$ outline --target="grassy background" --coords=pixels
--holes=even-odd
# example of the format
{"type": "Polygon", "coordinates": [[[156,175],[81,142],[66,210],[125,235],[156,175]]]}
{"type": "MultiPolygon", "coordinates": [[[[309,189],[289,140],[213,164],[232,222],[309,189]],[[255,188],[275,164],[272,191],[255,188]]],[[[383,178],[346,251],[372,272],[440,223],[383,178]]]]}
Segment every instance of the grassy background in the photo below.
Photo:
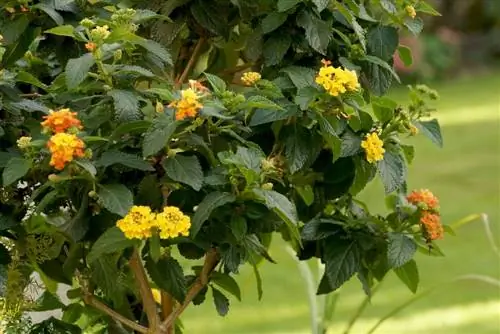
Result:
{"type": "MultiPolygon", "coordinates": [[[[479,77],[465,78],[436,86],[442,96],[437,105],[445,142],[444,150],[437,148],[421,135],[414,139],[417,150],[416,158],[410,169],[409,188],[430,188],[440,199],[444,223],[450,223],[472,213],[488,213],[496,239],[500,241],[500,75],[495,73],[479,77]]],[[[189,307],[184,316],[187,332],[209,334],[213,333],[248,334],[253,333],[296,334],[309,332],[308,305],[304,285],[293,259],[285,252],[283,243],[277,239],[272,243],[271,254],[279,264],[264,263],[261,267],[264,289],[263,301],[257,301],[255,284],[252,272],[249,268],[244,268],[238,280],[242,288],[243,302],[231,299],[230,313],[224,318],[218,317],[212,303],[197,307],[189,307]]],[[[500,333],[500,289],[479,282],[464,281],[457,283],[444,284],[430,295],[420,300],[380,327],[377,333],[438,333],[442,334],[461,333],[500,333]]],[[[500,279],[500,263],[488,244],[481,223],[474,223],[461,228],[456,237],[448,236],[438,243],[447,257],[429,257],[425,255],[416,255],[422,282],[418,290],[451,280],[458,275],[473,273],[490,275],[500,279]]],[[[392,273],[386,280],[351,333],[363,333],[383,315],[412,295],[392,273]]],[[[358,281],[353,279],[342,288],[336,313],[329,333],[341,333],[364,296],[358,281]]],[[[384,210],[382,189],[380,182],[374,182],[360,196],[376,211],[384,210]]],[[[406,102],[406,90],[397,88],[392,95],[402,103],[406,102]]]]}

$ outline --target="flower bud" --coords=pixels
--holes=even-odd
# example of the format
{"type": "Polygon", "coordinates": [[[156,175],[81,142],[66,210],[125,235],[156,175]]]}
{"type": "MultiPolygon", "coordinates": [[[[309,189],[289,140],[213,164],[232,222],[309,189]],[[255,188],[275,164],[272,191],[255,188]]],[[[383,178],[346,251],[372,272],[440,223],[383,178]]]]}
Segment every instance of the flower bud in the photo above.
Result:
{"type": "Polygon", "coordinates": [[[266,183],[262,185],[261,184],[261,188],[265,190],[272,190],[273,188],[273,184],[271,183],[266,183]]]}

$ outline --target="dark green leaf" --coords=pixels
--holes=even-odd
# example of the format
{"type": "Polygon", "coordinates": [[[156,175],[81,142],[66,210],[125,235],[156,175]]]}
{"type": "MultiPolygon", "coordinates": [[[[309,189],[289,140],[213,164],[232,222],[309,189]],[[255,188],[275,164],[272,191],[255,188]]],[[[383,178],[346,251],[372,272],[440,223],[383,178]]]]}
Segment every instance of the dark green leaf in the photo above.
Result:
{"type": "Polygon", "coordinates": [[[138,121],[127,122],[129,123],[120,124],[114,131],[110,137],[110,140],[116,140],[125,135],[139,134],[144,132],[150,128],[151,126],[151,122],[143,120],[136,120],[138,121]]]}
{"type": "Polygon", "coordinates": [[[233,234],[238,241],[240,241],[244,238],[247,233],[248,226],[247,225],[246,219],[242,216],[234,216],[231,220],[230,224],[231,230],[233,234]]]}
{"type": "Polygon", "coordinates": [[[76,160],[75,163],[81,167],[86,171],[92,176],[96,176],[97,172],[96,168],[93,163],[92,164],[89,160],[85,160],[83,159],[81,160],[76,160]]]}
{"type": "Polygon", "coordinates": [[[96,162],[96,165],[106,167],[116,164],[120,164],[131,168],[143,171],[155,171],[151,164],[145,161],[140,157],[135,155],[117,151],[105,151],[101,156],[96,162]]]}
{"type": "Polygon", "coordinates": [[[47,90],[48,87],[37,78],[31,74],[27,72],[23,71],[21,71],[17,73],[16,77],[16,81],[18,82],[22,82],[27,83],[40,88],[47,90]]]}
{"type": "Polygon", "coordinates": [[[158,58],[164,63],[170,65],[172,64],[172,59],[170,53],[160,44],[152,40],[146,39],[141,38],[141,39],[136,41],[136,43],[158,58]]]}
{"type": "Polygon", "coordinates": [[[305,29],[306,35],[306,39],[311,47],[315,50],[321,54],[325,55],[329,43],[332,37],[333,32],[332,23],[331,21],[324,21],[319,18],[311,13],[312,12],[304,11],[297,17],[297,25],[305,29]]]}
{"type": "Polygon", "coordinates": [[[394,111],[397,107],[397,103],[391,99],[387,97],[381,97],[377,98],[372,98],[372,107],[374,114],[380,122],[384,123],[388,122],[392,119],[394,115],[394,111]]]}
{"type": "Polygon", "coordinates": [[[418,287],[419,279],[419,275],[417,265],[415,260],[411,260],[401,267],[393,269],[396,274],[403,283],[414,293],[416,293],[418,287]]]}
{"type": "Polygon", "coordinates": [[[275,30],[281,26],[286,20],[289,14],[276,12],[272,12],[266,16],[262,21],[261,23],[262,27],[262,31],[264,34],[269,33],[275,30]]]}
{"type": "Polygon", "coordinates": [[[213,210],[226,204],[234,202],[236,198],[233,194],[229,193],[216,192],[212,192],[205,197],[200,203],[192,219],[192,223],[190,233],[190,235],[193,239],[197,234],[205,221],[208,220],[213,210]]]}
{"type": "Polygon", "coordinates": [[[415,35],[419,35],[420,34],[422,30],[424,25],[423,21],[419,18],[411,19],[412,18],[408,18],[404,21],[404,25],[408,28],[409,31],[415,35]]]}
{"type": "Polygon", "coordinates": [[[330,3],[330,0],[313,0],[313,2],[316,6],[319,12],[320,12],[327,8],[330,3]]]}
{"type": "Polygon", "coordinates": [[[238,284],[234,278],[228,274],[226,274],[219,272],[213,272],[211,275],[211,282],[212,282],[217,285],[221,288],[234,296],[240,301],[241,301],[241,292],[240,288],[238,284]]]}
{"type": "Polygon", "coordinates": [[[290,131],[285,141],[285,155],[290,173],[293,174],[308,166],[308,163],[312,163],[318,155],[322,145],[323,144],[320,136],[316,136],[306,129],[300,126],[294,126],[292,131],[290,131]]]}
{"type": "Polygon", "coordinates": [[[165,169],[166,173],[172,180],[189,185],[195,190],[198,191],[201,189],[203,182],[203,172],[197,156],[184,156],[177,154],[176,156],[170,157],[163,161],[162,160],[162,165],[165,169]]]}
{"type": "Polygon", "coordinates": [[[277,6],[278,12],[282,12],[287,11],[292,8],[298,4],[302,2],[302,0],[278,0],[277,6]]]}
{"type": "Polygon", "coordinates": [[[154,262],[149,256],[146,260],[146,268],[153,282],[161,289],[169,293],[178,301],[182,303],[184,300],[186,293],[186,282],[182,268],[178,262],[173,257],[165,257],[158,260],[158,262],[154,262]]]}
{"type": "Polygon", "coordinates": [[[57,35],[60,36],[64,36],[73,37],[74,35],[74,27],[71,25],[61,25],[44,31],[44,33],[57,35]]]}
{"type": "Polygon", "coordinates": [[[32,334],[46,334],[50,333],[67,334],[81,334],[82,330],[78,326],[67,323],[57,319],[51,316],[50,318],[34,325],[31,329],[29,333],[32,334]]]}
{"type": "Polygon", "coordinates": [[[284,57],[291,45],[291,37],[288,35],[274,35],[269,37],[264,44],[263,49],[263,55],[265,60],[265,64],[268,66],[276,65],[280,63],[284,57]]]}
{"type": "Polygon", "coordinates": [[[119,281],[120,275],[117,265],[118,256],[102,255],[89,265],[92,271],[92,282],[101,288],[106,297],[113,301],[114,307],[118,308],[126,302],[125,297],[125,291],[123,283],[119,281]]]}
{"type": "Polygon", "coordinates": [[[78,58],[68,60],[65,70],[66,85],[69,89],[73,89],[77,87],[80,83],[84,81],[93,65],[96,64],[92,54],[88,53],[78,58]]]}
{"type": "Polygon", "coordinates": [[[310,86],[309,87],[305,87],[298,90],[297,94],[295,97],[294,102],[299,106],[301,110],[307,110],[311,102],[315,101],[316,98],[320,93],[317,88],[310,86]]]}
{"type": "Polygon", "coordinates": [[[47,14],[56,24],[60,26],[64,24],[64,20],[62,16],[52,7],[46,4],[40,3],[41,4],[34,5],[33,8],[35,8],[39,9],[47,14]]]}
{"type": "Polygon", "coordinates": [[[369,31],[367,35],[367,46],[369,54],[377,57],[385,61],[391,60],[398,46],[399,42],[398,32],[396,28],[388,26],[377,26],[369,31]]]}
{"type": "Polygon", "coordinates": [[[341,157],[345,157],[352,156],[358,154],[361,150],[361,143],[362,139],[360,137],[350,130],[346,130],[344,134],[340,137],[341,141],[341,157]]]}
{"type": "Polygon", "coordinates": [[[214,304],[218,313],[220,316],[224,316],[228,314],[229,308],[229,301],[227,297],[221,292],[212,286],[212,289],[214,304]]]}
{"type": "Polygon", "coordinates": [[[249,234],[251,235],[246,235],[244,239],[242,240],[241,245],[246,249],[249,254],[249,262],[253,264],[258,264],[262,257],[272,263],[276,263],[268,253],[268,248],[262,244],[258,237],[254,234],[249,234]]]}
{"type": "Polygon", "coordinates": [[[23,158],[14,157],[10,159],[5,168],[2,175],[3,185],[5,187],[10,185],[21,178],[25,176],[29,171],[31,167],[31,162],[23,158]]]}
{"type": "Polygon", "coordinates": [[[143,144],[143,156],[146,157],[153,155],[165,148],[176,129],[178,123],[174,121],[172,117],[162,113],[159,117],[154,120],[151,126],[146,133],[143,144]]]}
{"type": "Polygon", "coordinates": [[[298,194],[299,194],[306,205],[309,206],[314,202],[314,191],[312,186],[310,185],[305,185],[303,186],[296,186],[295,188],[298,194]]]}
{"type": "Polygon", "coordinates": [[[414,123],[417,128],[435,144],[440,147],[443,147],[443,138],[442,138],[440,126],[436,118],[431,120],[427,121],[415,121],[414,123]]]}
{"type": "Polygon", "coordinates": [[[313,69],[304,67],[294,66],[290,66],[285,68],[281,69],[281,71],[287,74],[295,86],[299,89],[310,86],[314,84],[314,79],[317,73],[313,69]]]}
{"type": "Polygon", "coordinates": [[[112,97],[114,104],[115,111],[115,115],[116,119],[120,122],[127,122],[131,121],[136,120],[140,117],[139,106],[139,102],[136,95],[133,92],[124,90],[115,90],[115,89],[108,92],[108,95],[112,97]]]}
{"type": "Polygon", "coordinates": [[[111,212],[121,216],[125,216],[133,204],[133,196],[130,190],[125,186],[121,184],[109,184],[107,185],[100,185],[98,192],[99,200],[106,209],[111,212]]]}
{"type": "Polygon", "coordinates": [[[415,150],[414,146],[408,145],[401,145],[401,148],[403,152],[407,162],[410,164],[412,163],[415,155],[415,150]]]}
{"type": "Polygon", "coordinates": [[[135,243],[134,240],[127,239],[122,231],[117,227],[112,227],[101,235],[93,245],[87,257],[87,262],[91,263],[100,258],[103,254],[107,254],[119,252],[129,247],[133,247],[135,243]]]}
{"type": "MultiPolygon", "coordinates": [[[[8,265],[11,261],[11,257],[9,252],[7,248],[2,244],[0,244],[0,266],[4,265],[8,265]]],[[[1,216],[0,218],[1,220],[1,216]]],[[[1,292],[0,294],[1,296],[1,292]]]]}
{"type": "Polygon", "coordinates": [[[62,303],[57,295],[54,295],[48,291],[44,291],[44,293],[37,299],[33,308],[32,311],[39,312],[61,309],[65,307],[66,306],[62,303]]]}
{"type": "Polygon", "coordinates": [[[402,45],[399,45],[398,50],[397,48],[399,57],[406,67],[410,67],[412,65],[413,61],[412,52],[410,48],[406,46],[402,45]]]}
{"type": "Polygon", "coordinates": [[[401,155],[386,151],[384,155],[384,159],[378,162],[378,171],[383,183],[386,194],[388,194],[398,189],[402,186],[405,181],[406,177],[406,166],[403,159],[401,155]]]}
{"type": "Polygon", "coordinates": [[[131,73],[140,76],[149,78],[153,78],[155,76],[153,72],[140,66],[132,65],[125,65],[117,67],[117,73],[131,73]]]}
{"type": "Polygon", "coordinates": [[[275,121],[280,120],[286,119],[294,116],[297,112],[296,110],[274,111],[267,109],[256,109],[253,113],[250,120],[249,125],[254,126],[267,123],[271,123],[275,121]]]}
{"type": "Polygon", "coordinates": [[[301,231],[301,236],[304,241],[315,241],[325,239],[330,236],[337,234],[341,230],[340,226],[342,223],[331,219],[317,218],[319,219],[314,219],[306,223],[303,227],[301,231]]]}
{"type": "Polygon", "coordinates": [[[387,69],[376,64],[372,63],[367,63],[365,72],[368,78],[369,87],[375,96],[383,96],[387,92],[390,87],[392,82],[393,74],[387,69]]]}
{"type": "Polygon", "coordinates": [[[352,195],[356,195],[364,189],[368,182],[369,182],[375,177],[376,173],[376,169],[375,165],[369,163],[363,158],[354,159],[355,167],[355,177],[353,183],[350,188],[349,191],[352,195]]]}
{"type": "Polygon", "coordinates": [[[274,102],[263,96],[255,95],[250,97],[245,101],[245,102],[240,105],[240,108],[246,108],[251,109],[255,108],[269,110],[273,110],[284,111],[284,108],[274,102]]]}
{"type": "Polygon", "coordinates": [[[27,99],[21,99],[20,101],[9,103],[9,107],[19,110],[30,112],[35,112],[39,111],[40,112],[47,113],[49,112],[49,108],[39,102],[27,99]]]}
{"type": "Polygon", "coordinates": [[[221,94],[225,91],[227,87],[225,82],[219,77],[215,75],[207,73],[204,73],[208,81],[212,87],[212,88],[216,94],[221,94]]]}
{"type": "Polygon", "coordinates": [[[207,2],[202,0],[198,0],[190,7],[191,13],[199,25],[206,29],[212,33],[220,36],[227,37],[229,33],[229,25],[223,12],[221,13],[220,9],[212,3],[205,3],[207,2]]]}
{"type": "Polygon", "coordinates": [[[389,265],[394,268],[397,268],[402,266],[406,263],[413,258],[417,248],[415,241],[404,234],[400,233],[391,232],[388,236],[388,249],[387,253],[389,265]]]}
{"type": "Polygon", "coordinates": [[[399,82],[400,82],[400,78],[391,65],[379,58],[374,56],[367,55],[362,58],[362,60],[363,60],[371,63],[377,65],[386,70],[399,82]]]}

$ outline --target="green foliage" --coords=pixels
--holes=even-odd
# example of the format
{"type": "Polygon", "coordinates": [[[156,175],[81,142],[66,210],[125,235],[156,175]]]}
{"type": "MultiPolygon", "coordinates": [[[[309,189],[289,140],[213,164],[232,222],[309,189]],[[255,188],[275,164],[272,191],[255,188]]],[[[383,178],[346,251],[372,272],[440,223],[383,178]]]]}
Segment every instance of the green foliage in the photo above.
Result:
{"type": "MultiPolygon", "coordinates": [[[[227,315],[230,301],[218,288],[241,300],[241,291],[233,276],[245,262],[254,267],[259,299],[265,289],[257,265],[261,260],[274,261],[267,251],[273,232],[292,244],[302,261],[318,256],[327,268],[317,291],[322,294],[334,291],[356,274],[368,294],[374,280],[393,268],[412,291],[414,286],[413,253],[428,241],[418,222],[420,212],[404,201],[395,205],[387,216],[375,216],[355,197],[378,173],[388,193],[404,199],[408,163],[413,157],[414,149],[401,141],[419,130],[439,146],[443,144],[437,120],[427,120],[433,110],[426,101],[438,95],[424,85],[411,88],[412,104],[401,107],[385,95],[393,79],[399,80],[391,65],[396,51],[409,63],[410,51],[399,46],[398,30],[421,31],[421,19],[410,19],[405,7],[410,1],[312,1],[290,0],[266,1],[174,1],[163,4],[128,1],[130,9],[111,1],[9,1],[1,6],[0,139],[0,166],[2,173],[0,233],[14,245],[12,249],[0,248],[2,266],[21,260],[27,263],[27,274],[37,270],[48,289],[39,302],[38,309],[64,308],[63,321],[51,319],[33,329],[34,334],[49,330],[70,333],[81,331],[95,332],[112,319],[141,332],[166,333],[189,303],[203,303],[210,287],[218,314],[227,315]],[[64,307],[51,294],[56,282],[75,282],[71,305],[64,307]],[[367,134],[380,139],[380,155],[372,159],[367,134]],[[149,290],[159,288],[163,313],[157,314],[149,290]],[[193,261],[204,258],[202,265],[193,262],[192,271],[180,265],[177,256],[193,261]],[[67,108],[76,113],[59,123],[51,119],[67,108]],[[320,73],[322,58],[326,60],[321,71],[339,71],[335,78],[320,73]],[[169,299],[174,299],[181,305],[169,312],[169,299]],[[140,205],[141,213],[128,214],[134,205],[140,205]],[[183,223],[188,231],[174,233],[183,223]],[[107,311],[111,306],[123,319],[107,311]],[[180,253],[171,252],[176,244],[180,253]],[[85,315],[86,321],[74,322],[85,315]]],[[[423,12],[432,13],[432,7],[421,6],[423,12]]]]}

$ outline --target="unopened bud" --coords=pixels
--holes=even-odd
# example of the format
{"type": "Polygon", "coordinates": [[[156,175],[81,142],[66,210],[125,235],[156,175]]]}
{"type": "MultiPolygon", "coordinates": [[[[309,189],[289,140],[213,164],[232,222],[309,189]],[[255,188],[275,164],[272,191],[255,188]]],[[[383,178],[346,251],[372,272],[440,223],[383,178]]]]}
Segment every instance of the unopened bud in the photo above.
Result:
{"type": "Polygon", "coordinates": [[[118,61],[122,59],[123,54],[122,50],[116,50],[113,55],[115,61],[118,61]]]}
{"type": "Polygon", "coordinates": [[[60,179],[61,178],[57,175],[55,174],[51,174],[48,176],[48,180],[52,182],[58,182],[60,179]]]}
{"type": "Polygon", "coordinates": [[[261,184],[261,188],[265,190],[272,190],[273,188],[273,184],[271,183],[266,183],[262,185],[261,184]]]}
{"type": "Polygon", "coordinates": [[[96,199],[94,198],[98,198],[98,195],[96,191],[92,190],[88,192],[88,196],[91,198],[96,199]]]}
{"type": "Polygon", "coordinates": [[[164,111],[164,107],[163,103],[162,103],[158,101],[157,100],[155,107],[156,112],[159,113],[163,113],[164,111]]]}

